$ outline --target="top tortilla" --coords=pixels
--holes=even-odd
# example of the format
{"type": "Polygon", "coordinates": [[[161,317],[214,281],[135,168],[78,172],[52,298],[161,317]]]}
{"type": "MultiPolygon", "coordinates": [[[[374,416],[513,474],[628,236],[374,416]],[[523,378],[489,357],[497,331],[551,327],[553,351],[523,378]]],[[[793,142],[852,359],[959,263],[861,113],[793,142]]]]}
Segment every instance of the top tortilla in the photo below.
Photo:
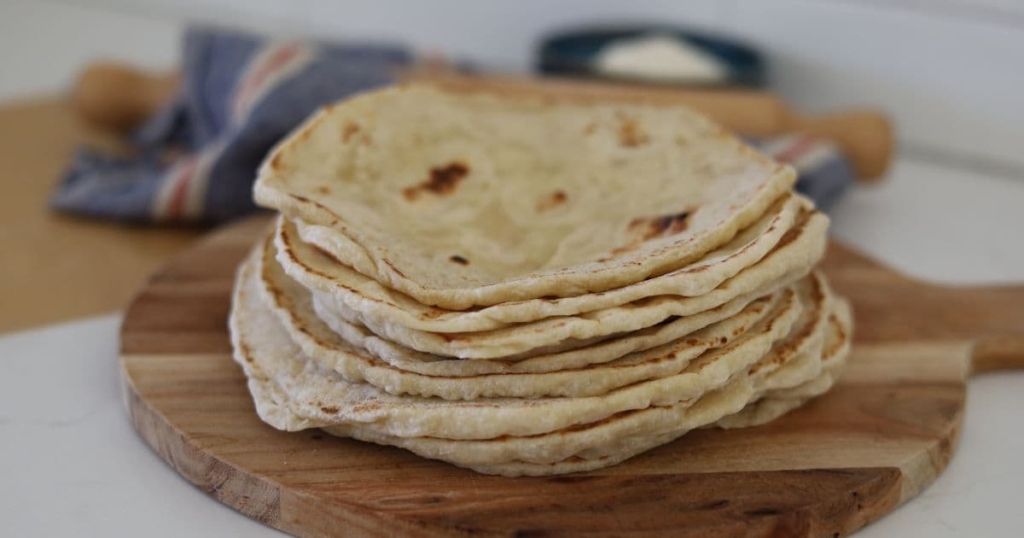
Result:
{"type": "Polygon", "coordinates": [[[731,240],[736,233],[758,220],[794,184],[794,170],[762,156],[706,118],[681,105],[589,101],[566,96],[467,91],[424,85],[410,85],[368,93],[322,110],[273,151],[262,167],[254,190],[257,202],[307,224],[322,226],[357,247],[364,262],[353,267],[372,267],[372,278],[425,304],[456,310],[543,297],[571,297],[623,287],[686,265],[731,240]]]}

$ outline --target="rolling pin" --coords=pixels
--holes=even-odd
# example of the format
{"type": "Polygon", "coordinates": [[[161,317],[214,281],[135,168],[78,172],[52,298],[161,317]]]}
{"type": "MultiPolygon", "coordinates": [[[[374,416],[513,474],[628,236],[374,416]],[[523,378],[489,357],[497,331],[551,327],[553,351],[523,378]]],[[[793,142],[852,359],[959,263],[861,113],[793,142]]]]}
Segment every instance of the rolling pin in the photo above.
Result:
{"type": "Polygon", "coordinates": [[[76,114],[91,126],[124,134],[133,130],[176,95],[180,86],[180,76],[176,73],[151,73],[124,65],[112,63],[95,63],[80,73],[70,95],[71,103],[76,114]]]}
{"type": "MultiPolygon", "coordinates": [[[[402,80],[425,80],[444,85],[469,89],[499,89],[504,92],[524,91],[557,94],[572,93],[579,96],[605,100],[641,100],[653,102],[686,104],[708,115],[729,129],[741,135],[755,138],[793,132],[807,133],[832,140],[851,163],[858,177],[865,180],[877,180],[884,174],[891,160],[894,146],[892,126],[885,114],[869,109],[852,109],[834,113],[804,116],[793,111],[780,99],[767,92],[747,90],[682,89],[588,82],[565,79],[533,79],[517,77],[456,75],[433,69],[412,71],[401,74],[402,80]]],[[[151,74],[120,64],[100,63],[87,68],[79,77],[71,96],[75,112],[90,125],[123,133],[130,131],[176,94],[181,78],[176,74],[151,74]]]]}

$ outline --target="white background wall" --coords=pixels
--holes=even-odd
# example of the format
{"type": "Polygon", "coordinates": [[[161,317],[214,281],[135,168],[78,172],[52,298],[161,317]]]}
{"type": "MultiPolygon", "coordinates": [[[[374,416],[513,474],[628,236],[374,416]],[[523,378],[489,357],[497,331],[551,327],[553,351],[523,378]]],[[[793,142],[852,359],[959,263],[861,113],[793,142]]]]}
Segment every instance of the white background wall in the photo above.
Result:
{"type": "Polygon", "coordinates": [[[1024,61],[1024,1],[1014,0],[591,0],[433,0],[318,1],[314,0],[63,0],[67,3],[106,7],[159,20],[200,20],[288,34],[308,33],[343,38],[393,38],[509,70],[528,67],[535,40],[542,33],[571,23],[616,20],[675,22],[739,35],[762,48],[771,62],[773,87],[805,110],[821,110],[848,105],[878,105],[895,117],[905,151],[963,164],[984,166],[999,173],[1024,178],[1024,61]]]}

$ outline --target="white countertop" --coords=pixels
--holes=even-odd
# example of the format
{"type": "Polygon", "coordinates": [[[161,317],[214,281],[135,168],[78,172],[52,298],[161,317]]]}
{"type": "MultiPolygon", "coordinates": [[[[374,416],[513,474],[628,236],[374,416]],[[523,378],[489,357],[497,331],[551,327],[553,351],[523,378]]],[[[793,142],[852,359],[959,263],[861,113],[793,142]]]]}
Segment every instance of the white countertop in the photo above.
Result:
{"type": "MultiPolygon", "coordinates": [[[[280,534],[225,507],[187,483],[159,459],[134,433],[121,403],[117,375],[117,315],[109,315],[0,337],[0,465],[5,486],[0,493],[0,519],[4,536],[271,536],[280,534]]],[[[834,210],[833,234],[912,276],[947,283],[1024,282],[1024,250],[1020,236],[1024,228],[1024,179],[998,178],[900,158],[885,184],[875,187],[857,186],[834,210]]],[[[858,536],[1000,536],[1024,534],[1024,510],[1019,509],[1019,485],[1024,482],[1024,428],[1020,428],[1024,407],[1024,372],[1003,372],[972,379],[961,444],[947,471],[918,498],[860,532],[858,536]]],[[[18,44],[41,40],[23,24],[28,15],[87,22],[99,49],[91,51],[79,43],[50,44],[52,60],[42,72],[2,51],[13,49],[0,45],[0,68],[26,76],[0,77],[0,99],[64,85],[74,67],[108,49],[110,53],[160,65],[173,56],[174,23],[150,21],[151,32],[132,21],[138,45],[126,49],[97,23],[117,24],[121,16],[99,15],[83,8],[6,4],[0,7],[0,37],[16,31],[18,44]]]]}

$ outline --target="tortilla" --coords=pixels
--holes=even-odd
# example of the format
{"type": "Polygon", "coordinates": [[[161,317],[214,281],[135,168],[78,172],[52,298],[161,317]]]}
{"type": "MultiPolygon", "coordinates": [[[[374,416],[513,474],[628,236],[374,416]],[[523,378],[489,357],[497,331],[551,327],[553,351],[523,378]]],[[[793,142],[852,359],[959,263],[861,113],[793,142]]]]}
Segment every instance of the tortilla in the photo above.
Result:
{"type": "Polygon", "coordinates": [[[599,293],[560,298],[544,298],[515,301],[467,310],[449,310],[423,304],[408,295],[386,287],[375,279],[375,268],[362,249],[327,227],[304,224],[300,221],[281,223],[278,260],[292,278],[319,294],[330,296],[348,309],[418,330],[449,333],[490,330],[551,317],[572,315],[604,309],[659,295],[693,297],[706,294],[728,279],[765,257],[797,222],[800,213],[813,207],[810,201],[797,195],[784,196],[755,223],[741,232],[728,243],[681,268],[637,283],[599,293]]]}
{"type": "Polygon", "coordinates": [[[258,267],[264,300],[275,313],[292,340],[306,356],[354,383],[366,382],[390,393],[468,400],[489,397],[535,398],[553,396],[575,397],[600,395],[618,387],[678,373],[692,360],[710,349],[726,345],[744,333],[767,314],[802,307],[792,289],[757,299],[739,308],[708,312],[675,320],[640,333],[628,333],[620,338],[565,352],[512,361],[451,359],[416,352],[375,336],[360,326],[346,325],[344,336],[323,323],[312,309],[310,292],[286,276],[265,246],[258,267]]]}
{"type": "Polygon", "coordinates": [[[796,176],[792,168],[761,155],[710,120],[682,105],[606,102],[563,96],[533,96],[520,92],[467,92],[452,88],[415,84],[370,92],[324,108],[273,150],[259,171],[254,190],[256,202],[294,219],[329,228],[359,246],[376,269],[373,278],[426,304],[455,310],[544,297],[569,297],[620,288],[680,268],[724,244],[761,217],[793,185],[796,176]]]}
{"type": "Polygon", "coordinates": [[[251,384],[272,381],[288,396],[289,406],[271,412],[257,400],[257,410],[265,421],[278,428],[291,431],[314,427],[344,424],[370,424],[380,433],[402,437],[439,437],[449,439],[489,439],[502,436],[529,436],[596,422],[621,412],[670,405],[698,397],[725,384],[736,372],[744,370],[762,358],[775,342],[789,333],[800,314],[794,309],[767,316],[729,345],[709,351],[689,363],[681,373],[620,388],[599,396],[537,399],[491,398],[463,401],[392,395],[369,384],[347,382],[338,374],[305,357],[275,316],[263,302],[255,266],[259,251],[255,250],[252,257],[242,267],[237,281],[229,323],[235,359],[245,370],[251,384]]]}
{"type": "MultiPolygon", "coordinates": [[[[524,354],[528,355],[561,351],[585,346],[598,339],[651,327],[673,316],[686,317],[712,309],[739,297],[752,294],[767,295],[804,277],[823,256],[827,241],[828,218],[820,213],[807,210],[795,227],[788,231],[774,250],[765,257],[704,295],[693,297],[662,295],[592,312],[542,319],[492,330],[460,333],[439,333],[411,328],[388,318],[383,318],[348,307],[334,295],[314,293],[314,307],[319,317],[338,332],[342,321],[363,326],[378,336],[415,350],[436,355],[473,359],[501,359],[524,354]]],[[[279,252],[288,248],[280,232],[274,239],[279,252]]]]}

